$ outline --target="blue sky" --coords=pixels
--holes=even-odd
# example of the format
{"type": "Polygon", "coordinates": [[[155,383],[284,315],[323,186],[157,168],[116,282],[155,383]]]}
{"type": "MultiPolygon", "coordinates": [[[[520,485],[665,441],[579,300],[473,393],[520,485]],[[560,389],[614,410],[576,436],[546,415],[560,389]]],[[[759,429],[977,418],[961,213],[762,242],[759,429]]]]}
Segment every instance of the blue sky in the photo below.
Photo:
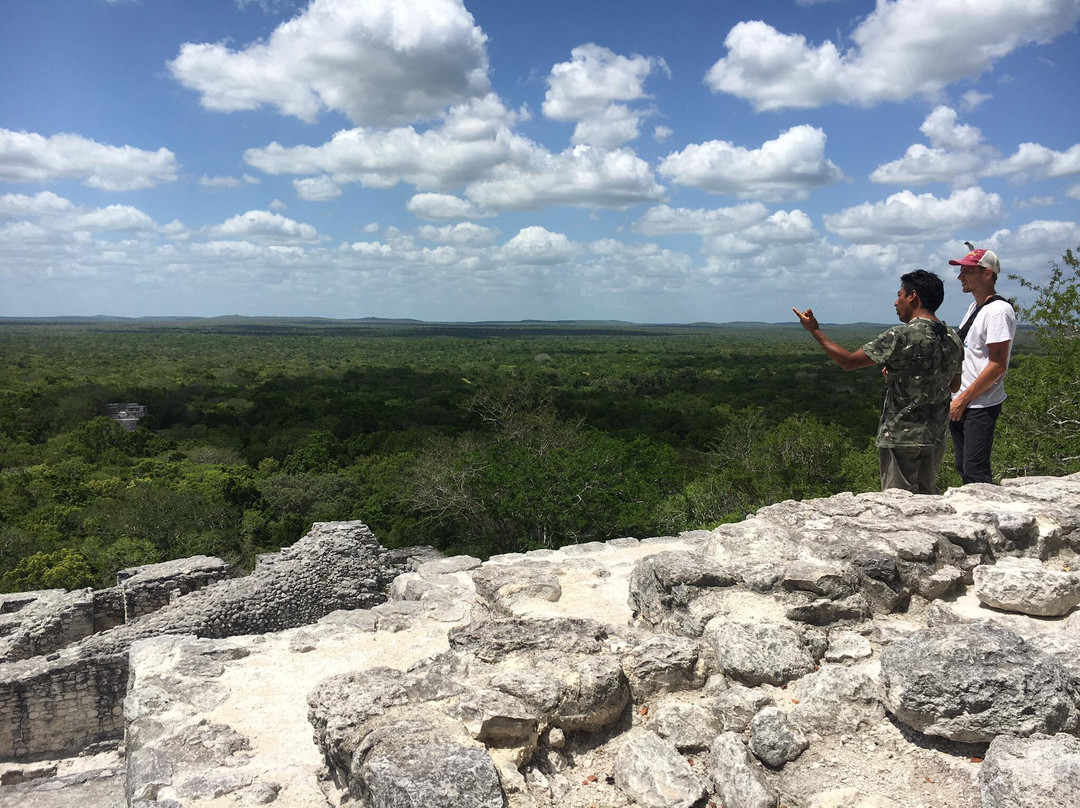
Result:
{"type": "MultiPolygon", "coordinates": [[[[411,317],[425,320],[614,319],[647,322],[794,320],[790,306],[812,306],[823,322],[891,321],[898,275],[917,266],[938,271],[947,282],[943,318],[955,324],[967,303],[946,261],[963,256],[965,239],[998,251],[1004,270],[1042,282],[1066,248],[1080,246],[1080,0],[764,0],[748,5],[717,0],[526,2],[479,0],[6,0],[0,11],[0,316],[111,315],[258,315],[411,317]]],[[[1004,279],[998,291],[1024,297],[1016,283],[1004,279]]]]}

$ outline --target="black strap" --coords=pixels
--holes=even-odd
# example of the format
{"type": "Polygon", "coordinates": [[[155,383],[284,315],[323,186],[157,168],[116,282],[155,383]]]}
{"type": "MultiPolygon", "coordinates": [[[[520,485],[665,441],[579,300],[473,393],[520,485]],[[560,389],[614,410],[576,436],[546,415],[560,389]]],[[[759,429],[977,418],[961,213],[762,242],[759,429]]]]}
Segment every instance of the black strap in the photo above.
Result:
{"type": "Polygon", "coordinates": [[[988,297],[982,304],[976,305],[974,309],[957,331],[961,341],[965,340],[967,334],[980,310],[985,306],[992,302],[1000,300],[1008,302],[1004,297],[995,294],[988,297]]]}

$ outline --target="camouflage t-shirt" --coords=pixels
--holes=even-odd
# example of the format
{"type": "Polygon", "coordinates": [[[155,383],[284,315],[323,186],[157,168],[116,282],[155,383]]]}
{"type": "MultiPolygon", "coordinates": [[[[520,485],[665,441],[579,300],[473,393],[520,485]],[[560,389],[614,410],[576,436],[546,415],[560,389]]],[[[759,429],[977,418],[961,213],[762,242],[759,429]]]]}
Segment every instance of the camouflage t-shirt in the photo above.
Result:
{"type": "Polygon", "coordinates": [[[888,369],[884,402],[876,443],[878,447],[941,446],[945,444],[951,398],[950,383],[953,377],[961,371],[963,351],[962,343],[955,331],[944,324],[919,318],[887,330],[861,348],[876,363],[888,369]]]}

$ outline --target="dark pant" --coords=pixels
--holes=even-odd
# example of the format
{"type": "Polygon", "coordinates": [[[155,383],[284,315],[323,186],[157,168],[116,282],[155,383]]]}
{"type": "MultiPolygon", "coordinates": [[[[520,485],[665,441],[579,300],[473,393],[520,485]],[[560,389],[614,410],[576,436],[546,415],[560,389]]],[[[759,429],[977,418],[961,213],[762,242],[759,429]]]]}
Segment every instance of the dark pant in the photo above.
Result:
{"type": "Polygon", "coordinates": [[[992,445],[996,424],[1002,405],[998,404],[990,407],[980,408],[967,408],[961,421],[950,421],[950,428],[955,456],[955,468],[960,474],[964,484],[979,482],[993,483],[990,461],[992,445]]]}

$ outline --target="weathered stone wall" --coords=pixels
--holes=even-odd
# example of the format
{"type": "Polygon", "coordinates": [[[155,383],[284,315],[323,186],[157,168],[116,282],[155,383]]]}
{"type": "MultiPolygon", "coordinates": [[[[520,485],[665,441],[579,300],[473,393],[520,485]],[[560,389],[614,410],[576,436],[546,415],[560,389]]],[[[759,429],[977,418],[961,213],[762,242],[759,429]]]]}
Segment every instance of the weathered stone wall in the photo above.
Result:
{"type": "Polygon", "coordinates": [[[92,636],[63,652],[0,666],[0,760],[23,759],[70,753],[101,739],[119,737],[123,730],[121,703],[127,679],[127,652],[133,641],[154,636],[184,634],[213,638],[277,631],[310,623],[337,609],[369,608],[385,600],[384,591],[396,575],[406,570],[407,556],[389,553],[377,543],[370,530],[360,522],[317,523],[304,538],[277,554],[264,558],[249,577],[219,581],[176,599],[154,613],[92,636]]]}
{"type": "Polygon", "coordinates": [[[74,649],[0,666],[0,759],[30,760],[76,753],[90,744],[116,737],[123,727],[122,701],[127,688],[128,660],[126,651],[87,657],[74,649]]]}
{"type": "Polygon", "coordinates": [[[227,565],[219,558],[204,556],[194,557],[131,568],[118,572],[118,586],[93,592],[94,633],[106,631],[161,609],[177,598],[227,578],[229,574],[227,565]]]}
{"type": "Polygon", "coordinates": [[[82,589],[69,592],[58,589],[0,596],[0,662],[11,662],[51,653],[77,642],[94,632],[94,595],[90,589],[82,589]]]}

